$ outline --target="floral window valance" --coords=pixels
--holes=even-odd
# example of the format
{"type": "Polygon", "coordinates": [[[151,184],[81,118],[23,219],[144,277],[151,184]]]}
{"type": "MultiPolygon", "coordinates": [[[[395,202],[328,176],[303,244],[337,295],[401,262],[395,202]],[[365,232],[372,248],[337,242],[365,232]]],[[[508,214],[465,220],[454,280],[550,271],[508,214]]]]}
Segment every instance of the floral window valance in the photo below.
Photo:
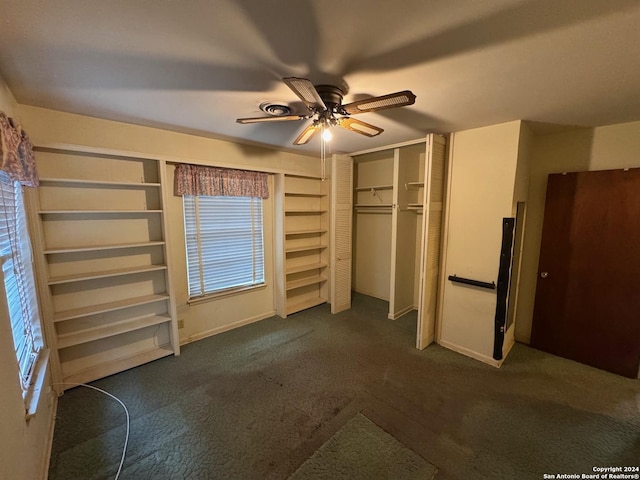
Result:
{"type": "Polygon", "coordinates": [[[7,172],[12,179],[21,183],[22,185],[30,187],[37,187],[39,183],[33,151],[33,147],[25,131],[11,118],[4,113],[0,111],[0,147],[1,169],[7,172]]]}
{"type": "Polygon", "coordinates": [[[175,194],[179,196],[186,195],[213,196],[233,196],[254,197],[266,199],[269,195],[267,179],[269,174],[259,172],[184,164],[177,164],[175,178],[175,194]]]}

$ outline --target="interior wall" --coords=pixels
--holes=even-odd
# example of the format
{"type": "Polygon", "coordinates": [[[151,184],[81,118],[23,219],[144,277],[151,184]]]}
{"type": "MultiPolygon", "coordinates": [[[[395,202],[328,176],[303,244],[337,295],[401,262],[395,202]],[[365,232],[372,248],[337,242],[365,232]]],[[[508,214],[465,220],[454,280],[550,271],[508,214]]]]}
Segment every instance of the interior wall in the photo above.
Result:
{"type": "Polygon", "coordinates": [[[530,343],[540,245],[541,240],[547,179],[548,174],[555,173],[640,167],[640,121],[593,128],[579,128],[558,133],[534,134],[528,198],[527,203],[527,215],[522,264],[520,291],[517,310],[516,340],[526,343],[530,343]]]}
{"type": "MultiPolygon", "coordinates": [[[[36,416],[27,421],[25,417],[25,408],[19,383],[19,370],[15,354],[4,291],[0,296],[0,406],[0,424],[2,428],[2,435],[0,439],[0,479],[32,479],[45,478],[55,410],[55,400],[48,387],[45,387],[45,392],[41,395],[36,416]]],[[[0,76],[0,110],[14,118],[17,112],[17,105],[4,80],[0,76]]],[[[44,385],[49,383],[49,371],[44,385]]],[[[2,283],[0,290],[4,288],[2,283]]]]}
{"type": "MultiPolygon", "coordinates": [[[[169,193],[166,206],[169,218],[169,241],[172,246],[171,263],[178,319],[184,321],[184,328],[179,329],[181,343],[186,343],[245,324],[275,315],[274,246],[274,223],[273,178],[269,178],[271,196],[263,202],[264,225],[265,271],[266,287],[261,287],[239,294],[231,295],[189,304],[186,253],[183,206],[182,197],[169,193]]],[[[170,185],[174,184],[175,165],[167,165],[167,178],[170,185]]]]}
{"type": "MultiPolygon", "coordinates": [[[[390,208],[383,213],[357,209],[354,216],[352,278],[352,286],[354,291],[385,300],[390,301],[391,262],[392,216],[390,208]]],[[[365,187],[386,185],[390,186],[393,182],[393,174],[394,154],[392,150],[367,154],[357,157],[354,170],[354,187],[365,187]]],[[[391,204],[393,200],[393,190],[389,188],[384,190],[376,190],[375,194],[368,190],[361,191],[356,194],[355,204],[391,204]]]]}
{"type": "MultiPolygon", "coordinates": [[[[19,105],[19,114],[35,145],[50,144],[78,144],[146,155],[158,155],[171,161],[236,168],[243,168],[264,171],[316,175],[320,175],[320,162],[316,158],[164,130],[93,118],[35,107],[19,105]]],[[[267,287],[189,305],[183,218],[182,199],[173,195],[173,179],[174,165],[167,164],[167,209],[169,216],[168,241],[178,319],[184,321],[184,328],[179,329],[181,343],[188,342],[273,315],[275,310],[273,243],[273,198],[265,201],[265,275],[267,287]]]]}
{"type": "Polygon", "coordinates": [[[495,363],[492,357],[493,353],[496,295],[495,291],[455,284],[446,279],[452,275],[488,282],[495,281],[498,276],[499,261],[502,236],[502,218],[514,215],[514,190],[519,150],[521,122],[516,121],[456,133],[452,136],[450,161],[447,215],[448,226],[440,322],[437,340],[442,345],[488,363],[495,363]]]}
{"type": "Polygon", "coordinates": [[[172,160],[198,164],[283,173],[294,173],[319,176],[321,172],[319,158],[301,155],[205,137],[73,114],[25,105],[19,105],[17,114],[24,125],[28,127],[28,131],[33,144],[38,145],[53,143],[74,144],[147,154],[164,156],[168,160],[172,160]]]}

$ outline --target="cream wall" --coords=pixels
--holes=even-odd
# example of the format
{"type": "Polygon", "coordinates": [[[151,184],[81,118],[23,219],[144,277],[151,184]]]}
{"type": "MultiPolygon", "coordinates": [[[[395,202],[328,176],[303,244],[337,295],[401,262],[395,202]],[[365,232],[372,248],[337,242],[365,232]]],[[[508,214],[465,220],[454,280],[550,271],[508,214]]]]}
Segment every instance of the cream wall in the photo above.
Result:
{"type": "Polygon", "coordinates": [[[527,208],[527,216],[522,265],[520,292],[517,309],[516,339],[526,343],[530,341],[537,277],[537,271],[542,230],[547,178],[548,174],[555,173],[640,167],[640,121],[622,124],[591,128],[581,128],[559,133],[534,136],[527,208]]]}
{"type": "MultiPolygon", "coordinates": [[[[352,276],[353,290],[358,292],[388,301],[390,300],[392,232],[392,217],[391,208],[381,213],[372,213],[367,210],[356,210],[354,215],[352,276]]],[[[386,185],[392,185],[393,181],[394,161],[394,150],[387,150],[363,155],[356,158],[354,173],[354,187],[366,187],[386,185]]],[[[355,200],[355,204],[391,204],[393,200],[393,190],[389,189],[377,190],[374,196],[370,190],[358,192],[355,200]]]]}
{"type": "MultiPolygon", "coordinates": [[[[182,197],[175,196],[169,193],[167,207],[170,225],[169,232],[172,249],[172,260],[171,267],[178,315],[178,319],[184,321],[184,328],[179,330],[181,343],[187,343],[220,332],[275,315],[274,230],[274,206],[273,195],[263,203],[264,224],[265,272],[266,286],[242,293],[188,305],[188,289],[182,197]]],[[[167,169],[169,184],[173,185],[175,165],[167,165],[167,169]]],[[[274,192],[272,176],[269,178],[270,192],[274,192]]]]}
{"type": "MultiPolygon", "coordinates": [[[[0,422],[2,434],[0,441],[0,479],[33,479],[46,478],[46,469],[48,460],[55,408],[55,400],[47,386],[41,396],[36,415],[28,421],[25,418],[25,408],[19,383],[18,365],[16,359],[5,297],[3,293],[0,297],[0,422]]],[[[0,110],[12,117],[16,116],[17,106],[12,94],[0,76],[0,110]]],[[[49,383],[48,374],[45,385],[49,383]]]]}
{"type": "MultiPolygon", "coordinates": [[[[448,230],[446,243],[441,311],[437,337],[437,341],[444,346],[488,363],[496,363],[493,359],[494,327],[496,300],[496,291],[455,284],[446,279],[452,275],[488,282],[497,281],[502,235],[502,218],[513,216],[515,187],[525,182],[516,183],[516,172],[520,150],[521,122],[516,121],[503,124],[454,133],[451,140],[447,217],[448,230]]],[[[524,176],[525,168],[520,173],[524,176]]]]}
{"type": "MultiPolygon", "coordinates": [[[[29,106],[20,106],[19,111],[23,122],[28,128],[34,144],[77,144],[134,153],[141,155],[158,155],[170,162],[181,162],[265,171],[315,175],[320,173],[319,159],[310,157],[163,130],[88,117],[29,106]]],[[[181,343],[186,343],[248,323],[272,316],[275,312],[274,304],[273,199],[265,201],[265,275],[267,287],[189,305],[186,267],[182,199],[173,195],[173,174],[175,167],[173,163],[167,163],[168,178],[166,195],[169,220],[169,238],[170,264],[177,307],[178,319],[184,321],[184,328],[179,330],[181,343]]]]}
{"type": "Polygon", "coordinates": [[[318,158],[198,136],[62,112],[24,105],[19,105],[18,112],[19,118],[28,130],[32,143],[36,145],[56,143],[73,144],[131,152],[163,156],[168,160],[179,161],[197,164],[214,165],[233,168],[252,169],[260,171],[320,175],[320,163],[318,158]]]}

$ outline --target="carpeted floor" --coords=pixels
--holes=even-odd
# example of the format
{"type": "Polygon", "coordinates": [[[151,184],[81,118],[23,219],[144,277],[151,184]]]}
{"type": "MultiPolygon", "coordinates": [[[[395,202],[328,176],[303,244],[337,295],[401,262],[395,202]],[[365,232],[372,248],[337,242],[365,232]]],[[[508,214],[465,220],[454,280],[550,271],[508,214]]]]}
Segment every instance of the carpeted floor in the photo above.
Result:
{"type": "MultiPolygon", "coordinates": [[[[332,316],[326,304],[284,319],[272,318],[185,346],[181,357],[169,357],[93,383],[120,398],[131,412],[131,436],[121,479],[287,479],[359,413],[438,470],[434,479],[542,479],[544,474],[592,474],[594,467],[640,465],[640,381],[623,378],[517,344],[500,370],[434,345],[422,351],[415,350],[415,313],[394,321],[387,320],[387,302],[355,294],[352,310],[332,316]]],[[[97,392],[79,386],[60,397],[49,479],[113,479],[118,466],[125,432],[124,414],[119,404],[97,392]]],[[[376,478],[392,478],[382,471],[376,478]]]]}
{"type": "Polygon", "coordinates": [[[435,467],[372,422],[361,413],[354,417],[313,454],[290,478],[290,480],[369,480],[377,478],[384,478],[410,480],[431,480],[437,471],[435,467]]]}

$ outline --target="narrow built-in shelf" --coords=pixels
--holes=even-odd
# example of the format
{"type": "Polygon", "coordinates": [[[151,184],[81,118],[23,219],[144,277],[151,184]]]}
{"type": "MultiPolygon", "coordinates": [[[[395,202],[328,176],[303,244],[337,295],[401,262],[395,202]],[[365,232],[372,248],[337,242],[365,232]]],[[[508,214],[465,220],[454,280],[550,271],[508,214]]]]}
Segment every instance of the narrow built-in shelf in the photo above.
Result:
{"type": "Polygon", "coordinates": [[[38,213],[41,215],[56,215],[79,214],[137,214],[158,213],[162,213],[162,210],[151,210],[142,209],[138,210],[53,210],[39,211],[38,213]]]}
{"type": "Polygon", "coordinates": [[[325,233],[328,231],[325,229],[311,229],[307,230],[303,230],[289,231],[285,232],[285,236],[305,235],[320,234],[325,233]]]}
{"type": "Polygon", "coordinates": [[[301,265],[303,266],[288,267],[285,272],[287,275],[290,274],[298,273],[315,270],[325,268],[329,265],[326,263],[313,263],[315,264],[301,265]]]}
{"type": "Polygon", "coordinates": [[[57,338],[57,348],[65,348],[121,334],[151,326],[160,324],[170,322],[171,318],[167,316],[151,314],[127,319],[77,331],[58,335],[57,338]]]}
{"type": "Polygon", "coordinates": [[[325,194],[319,193],[299,192],[285,192],[285,196],[289,196],[308,197],[318,197],[318,198],[328,196],[325,194]]]}
{"type": "Polygon", "coordinates": [[[53,248],[48,248],[44,250],[43,254],[58,254],[82,252],[95,251],[119,249],[134,248],[147,247],[151,246],[164,245],[165,241],[151,241],[149,242],[141,242],[121,244],[94,246],[81,246],[75,247],[53,248]]]}
{"type": "Polygon", "coordinates": [[[286,209],[285,214],[289,215],[290,214],[320,214],[328,212],[326,211],[328,210],[308,209],[290,209],[292,210],[287,210],[286,209]]]}
{"type": "Polygon", "coordinates": [[[142,188],[151,187],[160,187],[161,183],[145,182],[130,182],[108,181],[62,178],[41,178],[39,180],[40,184],[59,184],[82,185],[101,186],[128,187],[135,188],[144,187],[142,188]]]}
{"type": "Polygon", "coordinates": [[[355,208],[390,208],[394,205],[390,204],[354,204],[355,208]]]}
{"type": "Polygon", "coordinates": [[[357,191],[386,190],[393,189],[393,185],[375,185],[373,186],[359,186],[354,189],[357,191]]]}
{"type": "Polygon", "coordinates": [[[317,297],[310,299],[304,301],[290,304],[287,305],[286,312],[287,315],[306,309],[320,305],[326,303],[326,299],[321,298],[317,297]]]}
{"type": "Polygon", "coordinates": [[[149,295],[96,305],[53,313],[54,314],[53,322],[57,322],[103,313],[119,310],[135,306],[158,302],[168,300],[170,297],[166,294],[156,294],[154,295],[149,295]]]}
{"type": "Polygon", "coordinates": [[[424,182],[408,182],[405,184],[405,188],[408,189],[409,187],[413,187],[417,188],[424,187],[424,182]]]}
{"type": "Polygon", "coordinates": [[[318,276],[314,276],[287,282],[286,287],[287,291],[292,290],[306,286],[310,285],[319,284],[327,281],[327,277],[318,276]]]}
{"type": "Polygon", "coordinates": [[[68,275],[57,277],[53,277],[48,280],[48,284],[52,285],[69,283],[104,278],[148,272],[167,269],[167,265],[147,265],[145,266],[132,267],[105,271],[80,274],[68,275]]]}
{"type": "Polygon", "coordinates": [[[114,359],[110,362],[102,363],[86,368],[78,368],[71,370],[62,361],[63,377],[63,381],[69,383],[84,383],[116,373],[123,371],[127,369],[171,355],[175,352],[170,344],[168,344],[150,349],[146,349],[140,352],[130,355],[114,359]]]}
{"type": "Polygon", "coordinates": [[[287,253],[301,252],[308,251],[319,250],[327,248],[327,245],[312,245],[314,246],[294,247],[290,248],[286,248],[285,251],[287,253]]]}

